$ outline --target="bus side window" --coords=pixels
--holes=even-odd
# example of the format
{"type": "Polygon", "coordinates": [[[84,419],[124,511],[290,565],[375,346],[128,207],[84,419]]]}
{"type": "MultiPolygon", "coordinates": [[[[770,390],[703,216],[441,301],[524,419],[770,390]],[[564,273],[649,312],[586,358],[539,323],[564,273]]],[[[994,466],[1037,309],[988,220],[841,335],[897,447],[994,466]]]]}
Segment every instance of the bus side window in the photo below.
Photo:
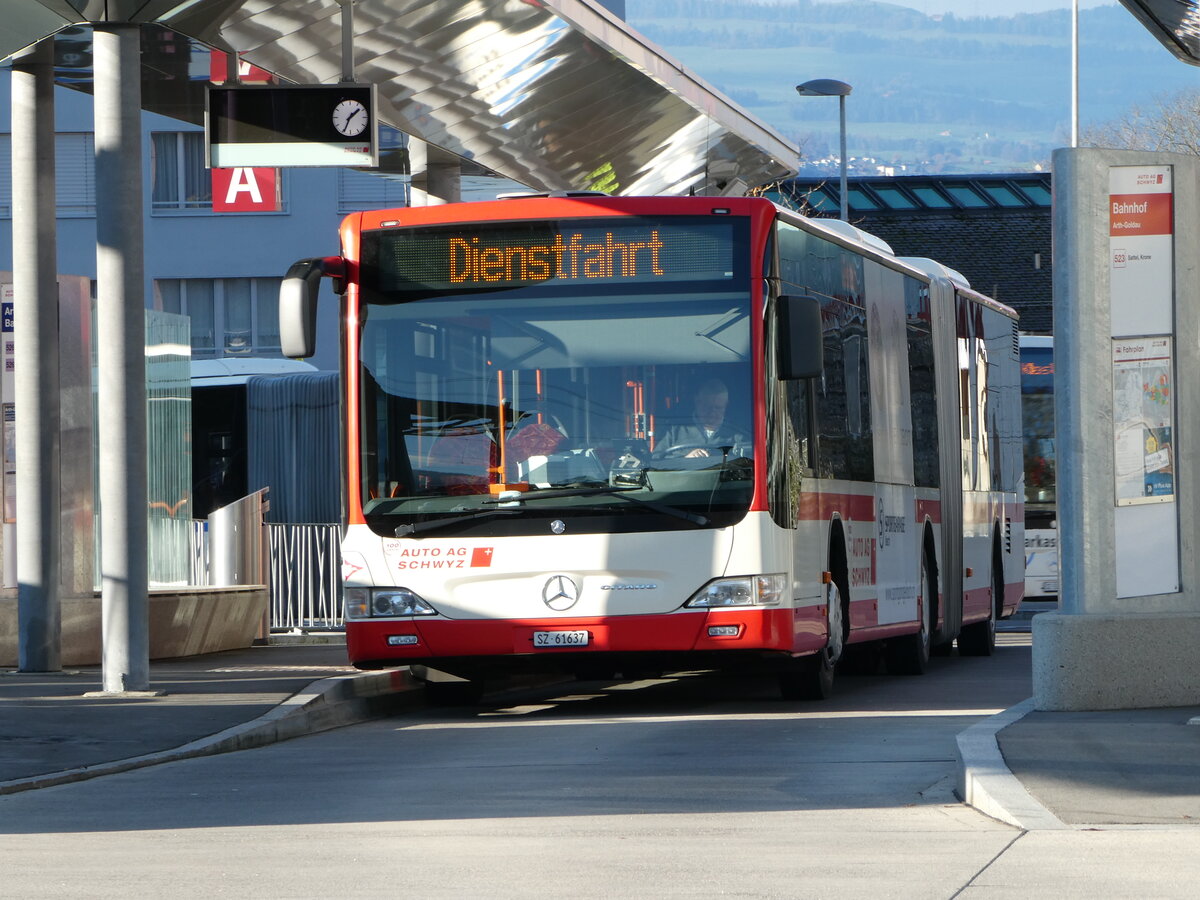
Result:
{"type": "Polygon", "coordinates": [[[800,462],[803,469],[809,473],[813,468],[813,452],[815,448],[815,424],[812,413],[813,407],[811,395],[815,382],[812,378],[786,382],[787,400],[787,413],[791,423],[792,432],[798,442],[800,462]]]}

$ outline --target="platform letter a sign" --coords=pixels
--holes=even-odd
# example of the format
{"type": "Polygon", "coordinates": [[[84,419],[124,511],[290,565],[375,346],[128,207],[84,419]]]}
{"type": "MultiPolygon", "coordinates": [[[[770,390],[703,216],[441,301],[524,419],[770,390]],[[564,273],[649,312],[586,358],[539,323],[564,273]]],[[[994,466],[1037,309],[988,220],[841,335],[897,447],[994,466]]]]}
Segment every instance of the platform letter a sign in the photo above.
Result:
{"type": "Polygon", "coordinates": [[[236,167],[236,168],[212,168],[212,188],[213,210],[217,212],[272,212],[280,210],[278,169],[266,168],[236,167]]]}

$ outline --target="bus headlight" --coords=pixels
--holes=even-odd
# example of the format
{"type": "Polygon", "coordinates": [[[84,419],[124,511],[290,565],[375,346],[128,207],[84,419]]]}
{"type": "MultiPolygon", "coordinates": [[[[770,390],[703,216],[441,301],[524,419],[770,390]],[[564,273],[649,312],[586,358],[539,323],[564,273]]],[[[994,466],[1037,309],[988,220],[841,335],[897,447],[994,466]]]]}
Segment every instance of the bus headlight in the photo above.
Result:
{"type": "Polygon", "coordinates": [[[396,617],[437,615],[437,610],[415,593],[405,588],[372,588],[346,587],[343,592],[346,619],[357,619],[375,617],[396,617]]]}
{"type": "Polygon", "coordinates": [[[707,584],[684,604],[687,608],[709,608],[763,606],[776,606],[780,604],[784,594],[786,579],[783,574],[772,574],[718,579],[707,584]]]}

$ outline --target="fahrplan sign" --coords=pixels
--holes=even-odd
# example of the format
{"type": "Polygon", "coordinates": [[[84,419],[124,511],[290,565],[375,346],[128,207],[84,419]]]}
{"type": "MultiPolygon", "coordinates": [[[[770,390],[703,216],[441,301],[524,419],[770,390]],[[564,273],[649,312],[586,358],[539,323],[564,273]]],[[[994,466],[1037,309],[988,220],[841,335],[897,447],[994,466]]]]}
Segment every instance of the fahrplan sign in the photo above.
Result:
{"type": "Polygon", "coordinates": [[[1176,498],[1174,334],[1176,328],[1173,166],[1109,166],[1108,173],[1110,319],[1112,399],[1114,516],[1117,595],[1122,598],[1179,591],[1179,525],[1176,498]]]}

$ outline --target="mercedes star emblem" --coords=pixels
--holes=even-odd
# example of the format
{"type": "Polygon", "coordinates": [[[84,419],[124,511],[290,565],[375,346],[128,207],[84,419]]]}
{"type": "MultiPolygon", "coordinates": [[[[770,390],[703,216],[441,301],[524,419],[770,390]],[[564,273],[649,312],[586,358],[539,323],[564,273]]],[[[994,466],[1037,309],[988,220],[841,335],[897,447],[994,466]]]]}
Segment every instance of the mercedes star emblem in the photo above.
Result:
{"type": "Polygon", "coordinates": [[[554,575],[549,578],[545,584],[542,593],[543,600],[548,607],[556,611],[563,611],[572,607],[579,600],[579,589],[572,579],[564,575],[554,575]]]}
{"type": "Polygon", "coordinates": [[[551,522],[550,527],[553,533],[558,534],[563,534],[566,529],[566,523],[560,519],[556,519],[551,522]]]}

